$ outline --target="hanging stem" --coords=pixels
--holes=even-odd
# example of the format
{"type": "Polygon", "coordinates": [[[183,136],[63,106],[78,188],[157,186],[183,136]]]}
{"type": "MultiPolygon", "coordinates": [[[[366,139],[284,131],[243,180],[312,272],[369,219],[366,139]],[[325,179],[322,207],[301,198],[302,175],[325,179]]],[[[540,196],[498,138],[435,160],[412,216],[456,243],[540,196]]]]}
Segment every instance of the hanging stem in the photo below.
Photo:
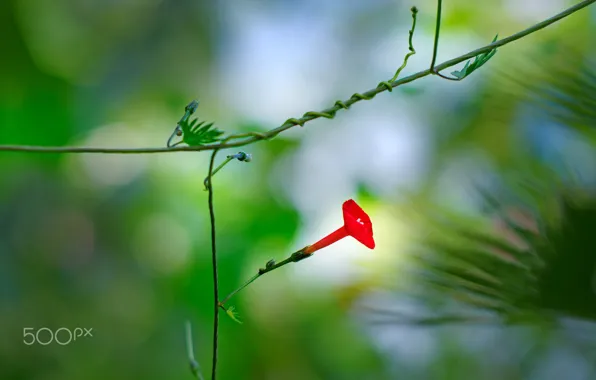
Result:
{"type": "Polygon", "coordinates": [[[438,44],[440,32],[441,17],[442,5],[442,0],[438,0],[437,3],[437,10],[436,21],[434,41],[433,52],[431,60],[430,69],[433,72],[435,72],[435,64],[437,56],[438,50],[438,44]]]}
{"type": "Polygon", "coordinates": [[[460,78],[453,78],[444,75],[440,73],[438,69],[435,68],[435,64],[437,56],[440,31],[441,20],[442,6],[442,0],[437,0],[437,10],[435,31],[433,51],[430,68],[431,73],[437,75],[442,78],[447,80],[456,81],[460,81],[460,78]]]}
{"type": "Polygon", "coordinates": [[[216,247],[216,235],[215,216],[213,202],[213,196],[212,177],[214,173],[214,169],[213,168],[218,149],[215,149],[212,153],[209,166],[208,176],[205,182],[209,193],[208,196],[208,204],[210,217],[211,233],[212,266],[213,272],[214,305],[213,345],[212,362],[212,370],[211,379],[215,380],[216,378],[218,339],[219,298],[218,283],[218,273],[216,247]]]}

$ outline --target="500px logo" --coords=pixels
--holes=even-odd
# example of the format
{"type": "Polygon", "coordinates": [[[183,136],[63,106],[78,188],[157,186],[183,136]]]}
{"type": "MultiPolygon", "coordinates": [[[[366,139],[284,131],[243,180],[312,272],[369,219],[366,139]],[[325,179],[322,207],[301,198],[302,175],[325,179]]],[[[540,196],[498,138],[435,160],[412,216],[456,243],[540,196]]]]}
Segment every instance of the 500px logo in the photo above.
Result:
{"type": "Polygon", "coordinates": [[[77,340],[77,339],[84,338],[93,337],[92,332],[92,328],[78,328],[71,329],[64,327],[59,328],[54,331],[46,327],[36,329],[32,327],[23,328],[23,343],[27,345],[32,345],[36,343],[43,345],[48,345],[53,342],[54,342],[60,345],[66,345],[77,340]]]}

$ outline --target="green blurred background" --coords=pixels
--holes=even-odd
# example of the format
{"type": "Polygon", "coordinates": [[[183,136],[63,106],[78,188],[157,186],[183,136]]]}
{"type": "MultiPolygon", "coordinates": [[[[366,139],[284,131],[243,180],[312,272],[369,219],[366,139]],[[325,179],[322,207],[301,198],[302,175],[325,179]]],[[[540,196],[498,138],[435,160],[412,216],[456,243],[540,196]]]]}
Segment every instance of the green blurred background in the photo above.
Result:
{"type": "MultiPolygon", "coordinates": [[[[596,180],[596,71],[593,66],[596,7],[590,7],[553,26],[501,49],[487,65],[460,84],[428,77],[357,105],[332,120],[318,120],[244,149],[255,157],[250,164],[233,162],[214,178],[221,294],[230,293],[269,259],[279,259],[340,227],[342,201],[353,197],[372,217],[377,247],[373,252],[348,238],[295,265],[287,266],[257,281],[231,301],[244,323],[240,325],[223,315],[220,322],[219,379],[596,379],[596,321],[594,215],[596,180]],[[527,246],[510,236],[502,215],[521,209],[529,210],[531,220],[553,233],[525,238],[543,260],[522,275],[500,264],[474,263],[473,241],[460,242],[449,227],[496,235],[493,252],[527,246]],[[446,270],[459,254],[482,271],[499,295],[497,306],[463,297],[484,284],[446,270]],[[440,236],[432,254],[428,255],[429,236],[440,236]],[[498,201],[488,202],[477,188],[484,188],[498,201]],[[560,199],[576,201],[583,200],[568,210],[560,199]],[[433,229],[437,218],[451,226],[433,229]]],[[[426,69],[431,59],[435,1],[245,0],[226,1],[154,0],[87,1],[75,0],[5,0],[0,3],[0,144],[130,147],[163,146],[190,99],[201,100],[197,115],[229,133],[268,130],[309,110],[319,110],[392,76],[406,52],[411,5],[419,7],[414,54],[403,75],[426,69]]],[[[192,320],[196,356],[206,376],[210,370],[213,308],[207,195],[202,186],[210,156],[205,153],[134,155],[29,154],[0,152],[0,379],[191,379],[185,346],[184,321],[192,320]],[[23,328],[56,329],[93,328],[93,337],[62,345],[23,344],[23,328]]],[[[497,0],[479,2],[445,0],[438,63],[488,43],[496,33],[506,37],[562,10],[574,2],[497,0]]]]}

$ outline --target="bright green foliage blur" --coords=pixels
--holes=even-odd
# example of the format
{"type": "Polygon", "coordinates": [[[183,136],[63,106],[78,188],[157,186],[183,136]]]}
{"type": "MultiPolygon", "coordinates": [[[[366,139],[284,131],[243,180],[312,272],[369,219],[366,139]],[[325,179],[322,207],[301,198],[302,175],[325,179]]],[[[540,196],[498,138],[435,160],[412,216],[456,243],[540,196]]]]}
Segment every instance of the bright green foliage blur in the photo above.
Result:
{"type": "MultiPolygon", "coordinates": [[[[358,270],[335,282],[313,270],[323,265],[325,250],[294,266],[308,265],[313,271],[287,266],[260,279],[232,299],[242,325],[221,314],[219,337],[219,379],[594,379],[594,340],[570,338],[552,327],[561,319],[583,319],[594,332],[594,273],[589,228],[596,228],[593,209],[596,185],[596,134],[594,53],[595,10],[589,8],[550,28],[503,48],[460,83],[430,77],[340,112],[335,120],[320,120],[242,149],[254,155],[252,163],[232,162],[213,178],[221,298],[240,285],[270,259],[280,260],[304,244],[304,230],[310,225],[301,202],[332,190],[310,181],[284,182],[297,171],[316,172],[298,159],[304,151],[321,153],[321,165],[347,151],[306,150],[315,142],[335,143],[352,132],[346,127],[352,117],[364,120],[359,138],[373,134],[377,125],[393,119],[395,131],[409,118],[425,132],[425,158],[415,183],[382,190],[364,175],[351,182],[343,198],[353,197],[370,213],[380,244],[363,259],[349,259],[358,270]],[[471,257],[481,249],[445,227],[435,233],[431,219],[486,233],[506,240],[498,210],[482,211],[483,196],[472,193],[478,181],[499,199],[499,206],[530,209],[555,239],[537,277],[519,298],[517,290],[527,278],[471,257]],[[577,193],[589,200],[567,209],[585,229],[555,228],[561,220],[559,197],[575,198],[577,193]],[[425,310],[428,320],[402,320],[390,307],[406,298],[425,310]],[[483,331],[476,323],[448,323],[470,310],[497,321],[483,331]],[[512,311],[523,310],[525,327],[506,327],[512,311]],[[499,310],[473,298],[480,291],[498,298],[499,310]],[[568,360],[572,367],[548,368],[555,360],[568,360]],[[548,307],[554,318],[540,318],[548,307]],[[469,265],[483,267],[470,276],[469,265]],[[579,247],[574,231],[585,241],[579,247]],[[566,262],[560,252],[574,258],[566,262]]],[[[210,374],[213,306],[209,216],[203,183],[210,154],[185,152],[149,155],[69,155],[0,152],[0,380],[192,379],[185,346],[185,320],[192,321],[195,354],[206,378],[210,374]],[[66,344],[23,344],[24,328],[64,329],[93,328],[93,336],[66,344]]],[[[227,76],[224,53],[235,25],[283,25],[282,15],[326,14],[334,2],[237,1],[238,13],[216,1],[127,0],[119,2],[8,0],[0,2],[0,144],[130,147],[164,146],[189,101],[201,99],[196,115],[228,133],[268,130],[279,125],[257,118],[225,97],[226,86],[244,78],[227,76]]],[[[330,52],[344,58],[318,81],[333,97],[312,91],[314,102],[303,102],[319,110],[354,92],[369,89],[396,69],[406,52],[411,4],[420,9],[414,43],[416,50],[402,76],[428,68],[436,3],[427,0],[414,3],[374,2],[321,16],[326,21],[346,17],[326,31],[338,41],[330,52]],[[387,40],[398,58],[386,66],[379,52],[387,40]]],[[[506,1],[475,2],[446,0],[439,63],[486,43],[496,32],[505,37],[543,19],[532,11],[514,13],[506,1]]],[[[258,99],[265,112],[273,99],[267,90],[282,88],[284,94],[300,91],[280,82],[252,89],[250,100],[258,99]]],[[[304,52],[314,68],[327,65],[326,52],[304,52]]],[[[382,182],[401,176],[399,164],[390,162],[382,182]]],[[[292,45],[289,35],[281,34],[266,44],[292,45]]],[[[311,109],[294,108],[278,122],[311,109]]],[[[221,136],[214,130],[205,131],[210,142],[221,136]]],[[[340,201],[331,219],[340,224],[340,201]]],[[[376,157],[376,148],[356,158],[376,157]]],[[[316,227],[317,237],[332,232],[316,227]]],[[[295,72],[296,83],[308,75],[295,72]]],[[[219,153],[220,161],[236,150],[219,153]]],[[[358,246],[351,240],[341,247],[358,246]]]]}

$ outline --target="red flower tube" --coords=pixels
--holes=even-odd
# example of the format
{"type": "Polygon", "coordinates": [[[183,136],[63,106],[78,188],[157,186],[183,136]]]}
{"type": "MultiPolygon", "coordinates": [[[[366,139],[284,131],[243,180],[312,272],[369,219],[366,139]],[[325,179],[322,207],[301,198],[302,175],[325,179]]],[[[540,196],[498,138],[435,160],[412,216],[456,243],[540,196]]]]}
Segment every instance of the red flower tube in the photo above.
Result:
{"type": "Polygon", "coordinates": [[[317,242],[305,248],[302,253],[311,254],[316,251],[336,242],[348,236],[351,236],[370,249],[374,249],[375,245],[373,237],[372,223],[369,217],[355,201],[351,199],[343,203],[342,209],[343,211],[344,226],[343,226],[317,242]]]}

